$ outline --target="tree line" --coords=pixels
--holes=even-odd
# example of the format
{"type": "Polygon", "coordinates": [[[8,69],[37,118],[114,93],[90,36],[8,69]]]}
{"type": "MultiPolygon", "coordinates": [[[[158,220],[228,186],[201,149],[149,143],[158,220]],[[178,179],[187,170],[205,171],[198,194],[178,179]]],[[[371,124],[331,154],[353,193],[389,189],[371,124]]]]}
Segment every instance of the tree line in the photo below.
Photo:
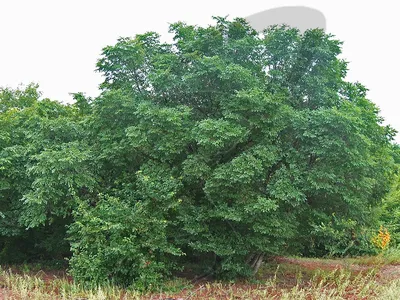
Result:
{"type": "Polygon", "coordinates": [[[396,130],[384,125],[377,106],[367,98],[367,88],[360,83],[346,82],[347,62],[339,58],[342,42],[318,29],[309,30],[302,34],[297,29],[284,26],[273,26],[259,34],[241,17],[231,21],[216,16],[214,25],[201,27],[179,22],[169,26],[174,38],[172,43],[161,43],[158,33],[150,32],[130,38],[120,38],[115,45],[104,47],[96,69],[104,76],[100,96],[91,98],[82,93],[74,94],[75,103],[69,104],[42,98],[38,85],[32,84],[16,89],[0,88],[0,263],[68,260],[70,272],[77,281],[95,283],[113,282],[120,285],[146,289],[155,286],[187,265],[195,266],[196,272],[210,274],[219,278],[235,278],[255,274],[263,261],[272,255],[301,255],[308,256],[372,254],[377,251],[370,242],[372,233],[383,223],[389,225],[395,239],[397,228],[399,146],[393,142],[396,130]]]}

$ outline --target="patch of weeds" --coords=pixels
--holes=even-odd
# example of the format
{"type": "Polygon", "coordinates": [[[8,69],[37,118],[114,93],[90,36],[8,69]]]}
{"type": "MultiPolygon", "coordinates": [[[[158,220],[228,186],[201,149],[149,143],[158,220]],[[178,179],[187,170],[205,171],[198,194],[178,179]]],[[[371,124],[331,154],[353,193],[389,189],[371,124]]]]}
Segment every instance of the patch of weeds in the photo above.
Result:
{"type": "Polygon", "coordinates": [[[383,251],[377,255],[373,256],[366,256],[353,258],[349,258],[348,261],[350,261],[354,264],[370,266],[377,267],[381,267],[387,265],[399,265],[400,263],[400,249],[396,248],[390,248],[388,249],[383,251]]]}

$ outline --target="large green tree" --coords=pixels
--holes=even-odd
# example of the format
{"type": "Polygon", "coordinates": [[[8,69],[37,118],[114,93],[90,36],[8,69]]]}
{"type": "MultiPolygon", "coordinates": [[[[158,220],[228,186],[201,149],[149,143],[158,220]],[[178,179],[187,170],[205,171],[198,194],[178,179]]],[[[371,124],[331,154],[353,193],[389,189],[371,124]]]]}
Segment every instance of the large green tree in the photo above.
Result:
{"type": "Polygon", "coordinates": [[[179,23],[171,25],[170,32],[175,36],[172,44],[161,44],[158,34],[151,32],[131,38],[122,38],[113,46],[105,47],[97,66],[104,78],[102,95],[93,101],[92,130],[92,145],[103,186],[102,193],[96,205],[82,204],[75,215],[76,221],[71,228],[73,247],[72,270],[78,278],[102,280],[113,278],[128,283],[149,274],[156,277],[183,261],[179,259],[199,260],[213,273],[219,275],[249,274],[257,271],[265,255],[292,253],[326,254],[337,241],[332,233],[342,224],[341,241],[346,251],[352,247],[356,251],[358,229],[370,225],[374,209],[388,190],[393,163],[390,144],[395,131],[383,125],[377,107],[366,98],[367,89],[362,84],[345,82],[347,63],[337,57],[341,52],[341,43],[321,30],[310,30],[301,35],[297,29],[275,26],[259,34],[242,19],[215,18],[217,24],[205,28],[179,23]],[[94,275],[94,269],[103,271],[94,275]]]}
{"type": "Polygon", "coordinates": [[[0,228],[2,236],[20,235],[23,229],[63,228],[53,224],[67,224],[72,254],[71,271],[77,280],[99,283],[110,280],[120,284],[146,288],[188,263],[196,263],[208,273],[218,276],[250,275],[257,271],[265,256],[280,254],[355,254],[366,249],[360,241],[364,229],[374,224],[377,207],[389,189],[394,165],[392,139],[395,132],[388,126],[383,126],[378,108],[367,98],[367,89],[359,83],[345,82],[347,63],[339,58],[341,43],[319,29],[310,30],[302,34],[296,29],[283,26],[271,27],[260,35],[242,19],[215,18],[216,25],[200,27],[179,23],[170,25],[174,43],[161,43],[158,34],[151,32],[131,38],[120,38],[115,45],[104,48],[96,68],[104,77],[101,96],[93,99],[75,93],[76,104],[64,105],[48,100],[37,101],[18,94],[18,104],[12,104],[5,92],[1,96],[0,170],[1,218],[0,228]]]}

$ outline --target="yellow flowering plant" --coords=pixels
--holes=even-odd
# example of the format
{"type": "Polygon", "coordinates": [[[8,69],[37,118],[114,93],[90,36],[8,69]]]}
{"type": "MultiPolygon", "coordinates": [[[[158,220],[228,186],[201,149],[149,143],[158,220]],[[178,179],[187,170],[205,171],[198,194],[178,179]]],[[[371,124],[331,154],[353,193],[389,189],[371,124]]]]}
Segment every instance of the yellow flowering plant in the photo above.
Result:
{"type": "Polygon", "coordinates": [[[388,248],[390,241],[391,237],[389,232],[388,229],[381,225],[379,230],[377,234],[376,235],[372,237],[371,241],[375,247],[376,247],[381,250],[385,250],[388,248]]]}

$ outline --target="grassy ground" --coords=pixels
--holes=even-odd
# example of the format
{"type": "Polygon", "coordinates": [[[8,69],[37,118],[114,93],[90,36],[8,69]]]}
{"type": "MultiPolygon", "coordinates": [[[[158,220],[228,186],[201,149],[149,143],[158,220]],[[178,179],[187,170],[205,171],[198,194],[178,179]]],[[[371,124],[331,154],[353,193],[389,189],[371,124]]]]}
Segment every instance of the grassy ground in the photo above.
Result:
{"type": "Polygon", "coordinates": [[[134,291],[122,290],[112,286],[107,286],[94,289],[86,289],[75,283],[64,272],[39,270],[31,266],[24,266],[17,269],[0,269],[0,299],[74,299],[78,300],[101,299],[161,299],[165,300],[202,299],[343,299],[400,299],[400,260],[398,255],[388,255],[382,256],[345,259],[336,260],[328,259],[291,258],[279,257],[273,259],[263,266],[256,279],[249,282],[226,283],[205,281],[199,282],[192,282],[182,279],[171,281],[166,288],[169,292],[160,291],[156,293],[144,295],[134,291]]]}

